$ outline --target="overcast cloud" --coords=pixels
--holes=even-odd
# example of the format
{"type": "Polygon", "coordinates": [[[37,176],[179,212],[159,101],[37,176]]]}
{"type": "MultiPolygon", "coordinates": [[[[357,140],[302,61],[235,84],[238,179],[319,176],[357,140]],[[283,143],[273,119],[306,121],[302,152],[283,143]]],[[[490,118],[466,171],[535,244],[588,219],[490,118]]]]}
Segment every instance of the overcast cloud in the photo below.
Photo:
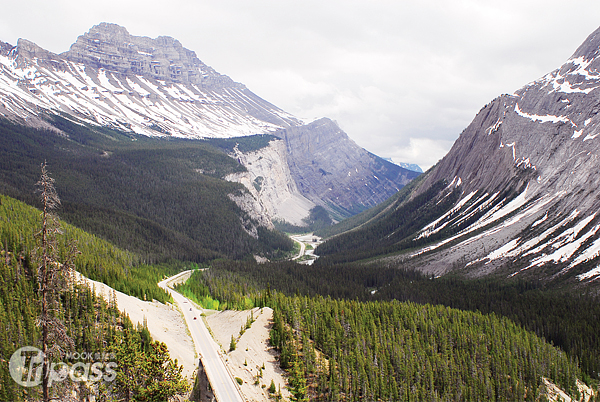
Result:
{"type": "Polygon", "coordinates": [[[511,1],[495,2],[467,0],[393,1],[312,0],[296,1],[274,0],[174,0],[167,1],[2,0],[0,20],[0,40],[16,45],[17,38],[26,38],[55,53],[66,51],[76,38],[100,22],[110,22],[125,26],[132,35],[155,37],[165,35],[176,38],[208,65],[242,83],[258,95],[296,116],[309,119],[328,117],[334,119],[359,145],[376,154],[402,162],[417,163],[425,169],[441,159],[481,107],[502,93],[510,93],[560,66],[600,24],[600,1],[511,1]]]}

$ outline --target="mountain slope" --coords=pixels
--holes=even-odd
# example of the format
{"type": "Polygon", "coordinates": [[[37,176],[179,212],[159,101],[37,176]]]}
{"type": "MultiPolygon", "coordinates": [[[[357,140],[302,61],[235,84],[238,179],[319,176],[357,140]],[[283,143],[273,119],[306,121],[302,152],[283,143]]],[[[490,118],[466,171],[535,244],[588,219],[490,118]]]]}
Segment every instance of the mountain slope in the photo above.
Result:
{"type": "Polygon", "coordinates": [[[55,118],[54,123],[66,136],[54,132],[12,124],[0,118],[0,192],[37,206],[32,190],[37,178],[40,163],[46,160],[62,199],[61,216],[70,223],[103,237],[117,245],[143,256],[145,261],[161,261],[172,258],[199,262],[224,256],[241,258],[249,254],[277,255],[280,250],[291,249],[293,243],[283,235],[273,232],[269,222],[255,216],[250,204],[255,200],[241,185],[223,180],[225,175],[245,170],[242,166],[222,152],[201,141],[169,140],[146,137],[133,137],[116,131],[91,129],[77,125],[65,119],[55,118]]]}
{"type": "Polygon", "coordinates": [[[409,195],[399,198],[386,211],[361,227],[322,246],[317,253],[341,255],[343,251],[358,247],[357,259],[406,250],[401,257],[390,257],[390,261],[402,260],[404,264],[438,276],[456,269],[470,276],[493,275],[542,278],[556,282],[591,283],[600,276],[597,266],[600,249],[600,221],[597,213],[600,203],[596,194],[600,179],[598,172],[600,149],[600,117],[596,115],[600,110],[600,29],[591,34],[569,60],[558,69],[527,85],[510,95],[502,95],[483,107],[472,122],[462,133],[448,154],[426,175],[409,195]],[[421,220],[418,226],[401,221],[400,215],[409,213],[421,220]],[[359,243],[362,237],[379,246],[376,252],[359,243]]]}
{"type": "MultiPolygon", "coordinates": [[[[289,171],[289,175],[281,180],[290,189],[285,197],[273,196],[284,189],[255,194],[259,206],[257,213],[266,211],[268,216],[300,223],[315,204],[324,206],[339,219],[356,213],[386,198],[416,175],[412,172],[402,171],[395,165],[383,162],[356,145],[338,127],[316,123],[307,124],[257,96],[244,86],[221,74],[199,60],[194,52],[183,47],[180,42],[170,37],[149,38],[130,35],[125,28],[114,24],[101,23],[79,37],[67,53],[55,54],[43,49],[28,40],[20,39],[16,47],[0,42],[0,115],[19,123],[35,127],[54,129],[48,115],[60,115],[80,124],[109,128],[152,137],[211,138],[227,138],[279,132],[286,143],[285,154],[274,148],[269,149],[271,159],[279,161],[268,170],[245,164],[253,178],[280,176],[282,171],[289,171]],[[306,144],[314,144],[320,140],[327,134],[329,154],[320,162],[322,170],[332,174],[305,175],[306,170],[295,168],[306,156],[306,144]],[[348,174],[355,162],[361,165],[352,172],[354,184],[345,183],[340,189],[359,192],[348,199],[339,190],[330,195],[326,189],[332,186],[332,177],[341,178],[348,174]],[[287,140],[298,136],[292,133],[302,133],[300,141],[287,140]],[[294,213],[285,213],[291,203],[294,213]]],[[[248,158],[237,155],[238,162],[244,163],[248,158]]]]}
{"type": "Polygon", "coordinates": [[[152,136],[172,135],[182,137],[227,137],[248,135],[271,131],[293,124],[298,125],[300,121],[258,97],[246,88],[202,63],[193,52],[184,48],[174,38],[164,37],[153,39],[129,35],[125,28],[104,23],[93,27],[88,33],[79,37],[68,52],[57,55],[42,49],[30,41],[20,39],[16,47],[2,43],[0,55],[2,70],[0,76],[0,114],[38,119],[42,110],[69,113],[84,122],[152,136]]]}
{"type": "Polygon", "coordinates": [[[323,118],[304,126],[292,127],[273,133],[283,139],[289,152],[289,164],[292,175],[296,180],[300,192],[311,201],[326,208],[338,219],[342,219],[374,206],[390,197],[419,174],[384,160],[357,146],[331,119],[323,118]]]}

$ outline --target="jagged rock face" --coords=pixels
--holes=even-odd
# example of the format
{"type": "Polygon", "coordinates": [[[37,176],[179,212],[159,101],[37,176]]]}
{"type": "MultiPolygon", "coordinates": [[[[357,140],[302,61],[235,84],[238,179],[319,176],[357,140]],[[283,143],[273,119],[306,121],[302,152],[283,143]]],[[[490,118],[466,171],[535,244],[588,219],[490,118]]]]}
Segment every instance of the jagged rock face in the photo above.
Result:
{"type": "Polygon", "coordinates": [[[71,46],[70,50],[61,55],[68,60],[86,65],[131,75],[141,75],[159,80],[188,83],[206,86],[244,86],[234,82],[229,77],[219,74],[199,60],[194,52],[183,47],[179,41],[167,36],[162,36],[155,39],[144,37],[132,36],[125,28],[115,24],[101,23],[82,36],[71,46]]]}
{"type": "Polygon", "coordinates": [[[153,39],[129,35],[124,27],[102,23],[81,36],[68,52],[58,55],[45,50],[27,40],[20,39],[16,48],[5,43],[0,49],[0,114],[9,118],[19,117],[32,125],[46,111],[69,114],[88,124],[106,126],[150,136],[173,136],[193,138],[242,136],[275,131],[293,125],[303,124],[300,120],[258,97],[244,86],[217,72],[200,61],[193,52],[184,48],[178,41],[168,37],[153,39]]]}
{"type": "Polygon", "coordinates": [[[283,140],[276,140],[270,142],[268,147],[242,154],[236,147],[233,156],[249,170],[245,172],[231,174],[225,179],[243,184],[257,201],[261,204],[265,216],[285,221],[298,226],[306,225],[303,221],[315,204],[303,196],[299,191],[289,169],[287,149],[283,140]]]}
{"type": "Polygon", "coordinates": [[[326,208],[338,219],[352,215],[376,205],[389,197],[419,174],[386,161],[368,152],[354,143],[333,121],[323,118],[305,126],[293,127],[274,133],[284,139],[287,146],[290,170],[302,194],[311,201],[326,208]]]}
{"type": "Polygon", "coordinates": [[[539,276],[552,279],[565,278],[588,283],[600,277],[600,269],[596,268],[600,251],[600,202],[597,192],[600,182],[600,32],[600,28],[589,37],[566,63],[556,70],[510,95],[502,95],[483,108],[460,136],[446,157],[441,160],[413,195],[423,194],[433,183],[444,180],[462,191],[462,195],[452,211],[423,228],[418,237],[427,237],[444,227],[458,226],[460,222],[475,213],[481,213],[482,218],[456,235],[413,254],[413,264],[431,273],[440,274],[459,268],[475,276],[502,272],[508,275],[539,276]]]}

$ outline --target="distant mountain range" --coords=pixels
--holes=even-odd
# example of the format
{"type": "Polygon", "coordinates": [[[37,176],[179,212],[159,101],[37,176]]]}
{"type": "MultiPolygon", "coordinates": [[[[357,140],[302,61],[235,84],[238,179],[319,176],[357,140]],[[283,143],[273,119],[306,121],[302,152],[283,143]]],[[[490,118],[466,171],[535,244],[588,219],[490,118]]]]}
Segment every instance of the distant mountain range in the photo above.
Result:
{"type": "Polygon", "coordinates": [[[245,177],[231,176],[230,180],[240,180],[251,191],[262,205],[259,212],[300,225],[310,209],[317,205],[325,207],[335,219],[339,220],[371,207],[392,195],[417,175],[412,171],[387,162],[357,146],[336,124],[327,119],[308,124],[255,95],[243,85],[216,71],[198,59],[194,52],[183,47],[180,42],[170,37],[149,38],[130,35],[125,28],[114,24],[101,23],[79,37],[67,53],[55,54],[41,48],[32,42],[22,39],[14,46],[0,42],[0,115],[20,124],[55,129],[47,116],[58,114],[76,123],[97,127],[106,127],[145,136],[199,139],[204,138],[227,138],[270,133],[281,139],[281,146],[276,144],[263,150],[259,156],[231,152],[250,172],[245,177]],[[249,161],[267,156],[272,163],[258,167],[249,161]],[[265,182],[262,186],[250,185],[256,180],[265,182]],[[307,159],[307,152],[315,156],[307,159]],[[278,179],[267,183],[271,177],[278,179]]]}
{"type": "Polygon", "coordinates": [[[440,162],[386,203],[354,220],[354,228],[322,245],[316,252],[341,261],[380,257],[393,264],[416,268],[430,275],[438,276],[453,272],[475,277],[491,275],[503,278],[541,279],[550,283],[599,286],[600,271],[600,133],[600,28],[588,38],[562,66],[511,94],[501,95],[483,107],[440,162]]]}
{"type": "Polygon", "coordinates": [[[418,165],[417,164],[413,164],[401,162],[397,163],[392,160],[392,158],[383,158],[389,162],[395,163],[400,166],[406,169],[417,172],[422,173],[424,173],[423,172],[422,168],[418,165]]]}

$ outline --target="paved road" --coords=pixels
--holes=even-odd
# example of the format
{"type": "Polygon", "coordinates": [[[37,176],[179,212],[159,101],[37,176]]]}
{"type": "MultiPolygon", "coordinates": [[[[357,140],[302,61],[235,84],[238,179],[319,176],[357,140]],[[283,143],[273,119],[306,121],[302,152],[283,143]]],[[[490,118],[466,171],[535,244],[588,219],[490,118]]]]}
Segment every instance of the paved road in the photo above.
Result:
{"type": "Polygon", "coordinates": [[[218,402],[243,402],[244,400],[234,379],[226,368],[220,354],[220,348],[213,339],[207,329],[201,316],[201,311],[195,308],[189,300],[177,292],[169,288],[167,284],[172,281],[185,274],[190,271],[185,271],[165,280],[159,282],[159,286],[171,294],[174,300],[179,306],[183,314],[191,334],[196,349],[201,359],[214,394],[218,402]]]}
{"type": "Polygon", "coordinates": [[[305,253],[305,247],[306,249],[305,243],[298,238],[302,236],[291,236],[290,238],[296,242],[300,244],[300,249],[299,254],[295,257],[291,259],[294,260],[301,258],[305,253]]]}
{"type": "Polygon", "coordinates": [[[299,255],[291,259],[296,260],[300,259],[304,256],[310,257],[309,259],[305,259],[299,263],[311,265],[319,257],[314,254],[314,250],[318,245],[322,243],[321,238],[311,233],[307,234],[290,236],[290,238],[301,245],[299,255]],[[311,250],[306,250],[307,245],[311,246],[311,250]]]}

